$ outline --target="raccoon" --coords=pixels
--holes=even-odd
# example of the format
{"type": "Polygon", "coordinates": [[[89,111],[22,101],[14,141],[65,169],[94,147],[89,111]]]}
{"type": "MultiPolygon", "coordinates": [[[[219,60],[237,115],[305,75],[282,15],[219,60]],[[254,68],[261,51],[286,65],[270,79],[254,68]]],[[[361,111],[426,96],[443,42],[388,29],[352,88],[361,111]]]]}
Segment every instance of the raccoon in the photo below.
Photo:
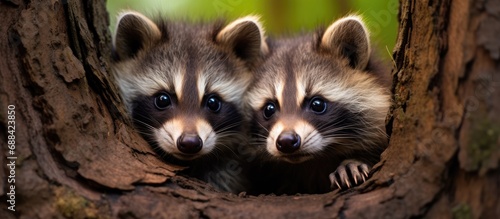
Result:
{"type": "Polygon", "coordinates": [[[253,77],[251,71],[268,51],[264,36],[264,32],[257,16],[251,16],[240,18],[224,26],[222,22],[206,23],[190,23],[166,20],[161,18],[154,21],[137,12],[128,11],[120,14],[113,39],[113,70],[118,86],[131,118],[137,130],[143,137],[166,161],[176,164],[190,166],[184,174],[204,180],[221,190],[237,193],[246,187],[238,160],[233,151],[235,147],[245,141],[243,133],[245,125],[248,121],[242,102],[242,98],[253,77]]]}
{"type": "Polygon", "coordinates": [[[349,16],[338,20],[325,29],[314,34],[268,41],[269,55],[261,66],[255,70],[256,79],[246,96],[246,102],[253,111],[253,143],[263,154],[251,178],[255,180],[256,193],[294,194],[299,193],[324,193],[337,188],[344,189],[360,184],[366,180],[371,167],[377,162],[382,151],[386,148],[388,141],[385,131],[385,119],[390,103],[388,72],[382,63],[372,54],[368,31],[359,16],[349,16]]]}

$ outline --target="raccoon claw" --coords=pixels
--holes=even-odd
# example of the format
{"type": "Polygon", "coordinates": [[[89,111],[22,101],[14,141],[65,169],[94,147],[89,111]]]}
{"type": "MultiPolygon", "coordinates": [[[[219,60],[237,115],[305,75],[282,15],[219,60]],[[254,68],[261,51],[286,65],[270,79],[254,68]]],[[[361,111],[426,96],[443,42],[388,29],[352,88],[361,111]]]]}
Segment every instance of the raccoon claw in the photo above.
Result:
{"type": "Polygon", "coordinates": [[[331,184],[331,188],[334,189],[338,188],[342,190],[350,188],[361,184],[366,181],[368,177],[369,169],[368,165],[359,161],[353,160],[345,160],[337,167],[336,171],[330,174],[329,177],[331,184]]]}

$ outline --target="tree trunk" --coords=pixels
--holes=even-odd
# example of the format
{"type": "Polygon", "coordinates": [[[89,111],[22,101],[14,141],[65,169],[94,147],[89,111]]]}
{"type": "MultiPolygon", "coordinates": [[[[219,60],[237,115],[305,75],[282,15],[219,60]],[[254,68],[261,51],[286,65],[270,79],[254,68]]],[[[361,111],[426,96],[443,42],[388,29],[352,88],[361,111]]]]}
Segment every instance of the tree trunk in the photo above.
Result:
{"type": "Polygon", "coordinates": [[[2,139],[15,139],[15,149],[10,142],[2,140],[1,200],[0,218],[156,218],[217,217],[246,218],[302,218],[306,217],[391,218],[425,217],[430,218],[494,218],[500,215],[500,64],[500,33],[500,0],[466,1],[423,1],[413,0],[401,2],[399,35],[394,54],[393,86],[394,104],[388,117],[387,128],[392,140],[368,182],[347,192],[297,196],[252,196],[218,193],[201,182],[174,175],[176,171],[183,168],[163,163],[140,136],[136,134],[126,119],[124,109],[109,71],[110,35],[108,31],[108,18],[104,1],[38,1],[0,0],[0,75],[0,135],[2,139]]]}

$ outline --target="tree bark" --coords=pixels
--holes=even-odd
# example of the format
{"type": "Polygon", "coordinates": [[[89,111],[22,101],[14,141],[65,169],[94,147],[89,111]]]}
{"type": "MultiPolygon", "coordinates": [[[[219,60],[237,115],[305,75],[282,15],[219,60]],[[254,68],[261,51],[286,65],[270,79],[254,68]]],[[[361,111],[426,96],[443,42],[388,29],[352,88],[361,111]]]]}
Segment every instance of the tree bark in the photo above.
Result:
{"type": "Polygon", "coordinates": [[[7,208],[12,205],[4,200],[0,204],[0,218],[207,218],[229,217],[234,218],[340,218],[406,218],[415,217],[438,218],[494,218],[500,216],[500,100],[500,33],[500,0],[474,0],[402,1],[400,5],[400,28],[394,55],[393,85],[394,103],[388,117],[387,128],[391,138],[389,146],[372,172],[372,177],[363,185],[348,191],[314,195],[288,196],[253,196],[219,193],[201,182],[174,175],[182,168],[162,162],[142,138],[133,131],[128,120],[109,71],[110,37],[108,29],[108,18],[104,1],[34,1],[0,0],[0,75],[0,137],[8,140],[11,117],[7,113],[10,104],[15,106],[15,147],[13,155],[2,139],[0,182],[2,200],[9,199],[12,193],[11,186],[15,186],[15,213],[7,208]],[[8,164],[15,161],[15,184],[8,181],[12,173],[8,164]]]}

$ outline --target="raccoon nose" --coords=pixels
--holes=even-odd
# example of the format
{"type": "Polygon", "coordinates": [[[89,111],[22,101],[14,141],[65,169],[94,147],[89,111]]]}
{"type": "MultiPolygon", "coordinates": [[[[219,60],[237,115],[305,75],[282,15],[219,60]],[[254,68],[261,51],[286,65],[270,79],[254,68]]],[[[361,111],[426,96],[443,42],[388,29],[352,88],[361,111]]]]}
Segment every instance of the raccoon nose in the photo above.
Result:
{"type": "Polygon", "coordinates": [[[177,148],[182,152],[188,154],[194,154],[198,152],[202,149],[203,144],[201,139],[198,135],[194,134],[182,134],[177,140],[177,148]]]}
{"type": "Polygon", "coordinates": [[[301,143],[300,140],[300,136],[294,132],[282,132],[278,137],[276,144],[278,150],[284,153],[291,153],[299,149],[301,143]]]}

